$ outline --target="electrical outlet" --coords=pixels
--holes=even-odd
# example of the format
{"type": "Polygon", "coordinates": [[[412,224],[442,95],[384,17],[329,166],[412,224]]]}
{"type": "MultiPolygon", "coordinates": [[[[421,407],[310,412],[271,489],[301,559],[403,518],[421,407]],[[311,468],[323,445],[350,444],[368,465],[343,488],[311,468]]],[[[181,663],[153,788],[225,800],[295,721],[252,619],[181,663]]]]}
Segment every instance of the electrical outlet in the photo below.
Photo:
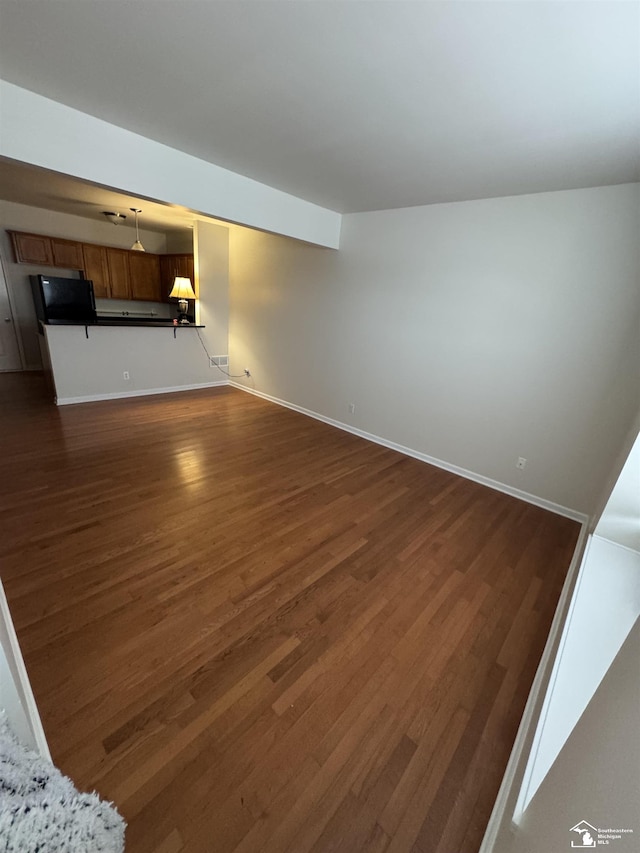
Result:
{"type": "Polygon", "coordinates": [[[123,373],[123,377],[125,381],[129,381],[130,380],[130,376],[129,371],[124,371],[123,373]]]}
{"type": "Polygon", "coordinates": [[[350,414],[354,414],[355,412],[355,404],[353,403],[349,403],[348,406],[348,411],[350,414]]]}
{"type": "Polygon", "coordinates": [[[245,368],[244,371],[244,375],[248,377],[252,376],[251,375],[250,370],[247,368],[245,368]]]}
{"type": "Polygon", "coordinates": [[[527,458],[519,457],[516,463],[516,468],[523,470],[525,467],[527,462],[527,458]]]}

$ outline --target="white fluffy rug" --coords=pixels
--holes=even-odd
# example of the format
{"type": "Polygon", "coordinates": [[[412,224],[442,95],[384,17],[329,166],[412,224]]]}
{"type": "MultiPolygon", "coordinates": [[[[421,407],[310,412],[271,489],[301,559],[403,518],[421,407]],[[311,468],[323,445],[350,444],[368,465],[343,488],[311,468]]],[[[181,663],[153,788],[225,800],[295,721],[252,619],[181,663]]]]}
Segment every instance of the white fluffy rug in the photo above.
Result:
{"type": "Polygon", "coordinates": [[[125,822],[113,806],[101,801],[97,795],[79,793],[68,778],[64,776],[49,762],[19,743],[8,727],[4,715],[0,715],[0,853],[123,853],[125,822]]]}

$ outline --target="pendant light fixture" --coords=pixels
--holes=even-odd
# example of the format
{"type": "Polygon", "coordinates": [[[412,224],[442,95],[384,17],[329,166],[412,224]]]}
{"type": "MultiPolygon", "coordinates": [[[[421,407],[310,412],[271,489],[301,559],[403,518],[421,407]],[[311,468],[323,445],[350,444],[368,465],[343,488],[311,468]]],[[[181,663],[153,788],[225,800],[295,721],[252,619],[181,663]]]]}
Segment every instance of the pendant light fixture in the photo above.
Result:
{"type": "Polygon", "coordinates": [[[138,215],[142,212],[141,209],[131,208],[129,209],[134,212],[135,217],[136,235],[136,240],[130,249],[144,252],[146,251],[143,246],[139,239],[138,220],[138,215]]]}

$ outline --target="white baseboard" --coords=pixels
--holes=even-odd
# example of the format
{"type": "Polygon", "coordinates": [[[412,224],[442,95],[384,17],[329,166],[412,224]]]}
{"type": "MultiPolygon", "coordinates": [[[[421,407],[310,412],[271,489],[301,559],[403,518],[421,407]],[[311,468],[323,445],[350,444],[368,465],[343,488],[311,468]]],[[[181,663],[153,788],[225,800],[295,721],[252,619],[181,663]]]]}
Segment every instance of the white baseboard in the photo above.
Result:
{"type": "Polygon", "coordinates": [[[229,385],[282,406],[293,410],[370,441],[432,465],[539,507],[584,524],[588,523],[589,517],[585,514],[484,476],[436,458],[376,435],[372,434],[305,408],[245,386],[230,380],[229,385]]]}
{"type": "Polygon", "coordinates": [[[201,383],[148,389],[141,389],[129,391],[115,392],[73,397],[56,397],[55,401],[58,406],[89,402],[101,401],[152,395],[158,395],[183,391],[198,390],[214,387],[225,386],[228,384],[227,380],[222,380],[205,383],[201,383]]]}

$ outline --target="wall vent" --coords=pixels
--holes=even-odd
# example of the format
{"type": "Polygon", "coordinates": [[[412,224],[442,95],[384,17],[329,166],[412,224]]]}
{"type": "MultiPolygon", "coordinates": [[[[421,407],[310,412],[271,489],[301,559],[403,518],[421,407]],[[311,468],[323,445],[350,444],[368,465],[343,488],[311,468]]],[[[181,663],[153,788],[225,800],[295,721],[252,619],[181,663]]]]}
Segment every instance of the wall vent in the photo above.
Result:
{"type": "Polygon", "coordinates": [[[228,367],[229,363],[229,359],[228,355],[217,355],[210,357],[210,362],[212,366],[228,367]]]}

